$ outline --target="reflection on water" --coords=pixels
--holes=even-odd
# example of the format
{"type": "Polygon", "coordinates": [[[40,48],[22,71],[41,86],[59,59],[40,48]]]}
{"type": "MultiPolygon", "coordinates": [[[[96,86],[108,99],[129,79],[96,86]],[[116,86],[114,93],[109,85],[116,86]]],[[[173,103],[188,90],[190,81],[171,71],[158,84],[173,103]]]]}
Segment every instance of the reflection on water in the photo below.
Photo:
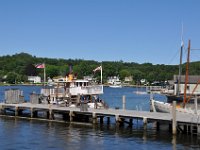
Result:
{"type": "Polygon", "coordinates": [[[144,132],[143,127],[135,125],[131,128],[126,126],[122,127],[118,127],[113,124],[94,125],[87,123],[57,123],[42,121],[38,121],[32,120],[32,121],[21,119],[7,118],[1,117],[0,122],[0,145],[2,149],[67,149],[105,149],[166,149],[179,149],[200,148],[199,141],[198,137],[194,137],[187,135],[182,135],[173,136],[165,130],[158,131],[154,128],[149,128],[144,132]]]}
{"type": "MultiPolygon", "coordinates": [[[[72,150],[86,149],[90,150],[99,149],[139,149],[166,150],[171,149],[175,150],[182,149],[200,149],[200,140],[198,136],[197,137],[188,135],[179,134],[176,136],[174,136],[166,130],[161,128],[158,132],[154,123],[149,124],[147,130],[143,130],[142,121],[138,120],[134,120],[132,128],[126,126],[120,127],[116,126],[111,120],[111,124],[93,125],[89,123],[57,123],[41,121],[0,117],[0,143],[1,149],[21,149],[19,150],[28,149],[45,149],[66,150],[74,149],[72,150]]],[[[102,95],[103,99],[113,108],[122,106],[122,95],[126,95],[127,109],[136,109],[135,105],[142,106],[142,110],[149,110],[149,95],[138,95],[134,94],[135,88],[124,88],[118,89],[104,88],[104,95],[102,95]]],[[[30,93],[34,90],[39,93],[41,87],[19,87],[23,89],[25,88],[26,92],[30,93]]],[[[154,95],[158,98],[165,100],[162,96],[158,95],[154,95]]],[[[1,92],[7,87],[2,87],[0,91],[1,92]]],[[[1,100],[3,95],[0,95],[1,100]]],[[[28,93],[26,97],[28,98],[28,93]]]]}

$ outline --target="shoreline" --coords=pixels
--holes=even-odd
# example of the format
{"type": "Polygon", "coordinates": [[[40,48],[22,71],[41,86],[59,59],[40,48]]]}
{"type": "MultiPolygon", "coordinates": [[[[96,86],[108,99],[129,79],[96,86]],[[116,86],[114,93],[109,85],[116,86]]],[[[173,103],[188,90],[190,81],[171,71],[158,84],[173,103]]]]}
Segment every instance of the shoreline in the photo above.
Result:
{"type": "MultiPolygon", "coordinates": [[[[25,84],[8,84],[0,83],[0,86],[43,86],[43,84],[27,84],[29,83],[25,84]]],[[[148,87],[150,86],[140,85],[122,85],[122,87],[148,87]]],[[[105,84],[103,84],[104,87],[108,87],[111,85],[105,84]]]]}

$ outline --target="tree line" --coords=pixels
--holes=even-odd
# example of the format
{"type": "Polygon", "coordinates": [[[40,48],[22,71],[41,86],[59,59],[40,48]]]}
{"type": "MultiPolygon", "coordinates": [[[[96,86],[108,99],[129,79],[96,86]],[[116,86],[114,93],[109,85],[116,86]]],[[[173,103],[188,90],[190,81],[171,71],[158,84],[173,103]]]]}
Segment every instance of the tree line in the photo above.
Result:
{"type": "MultiPolygon", "coordinates": [[[[134,62],[112,61],[108,61],[98,62],[93,60],[73,59],[64,59],[42,58],[38,57],[25,53],[20,53],[18,54],[2,56],[0,58],[0,82],[15,83],[23,82],[27,82],[27,76],[35,76],[37,75],[43,77],[43,69],[38,69],[34,66],[39,63],[45,63],[46,67],[46,71],[47,77],[53,78],[59,76],[64,76],[69,73],[69,65],[73,65],[73,71],[77,76],[79,78],[83,78],[83,76],[93,75],[100,81],[100,73],[93,74],[93,70],[98,66],[102,65],[103,69],[103,80],[105,84],[107,77],[112,76],[119,76],[122,81],[123,81],[125,77],[132,76],[133,80],[133,85],[142,79],[146,79],[150,83],[154,81],[164,81],[173,79],[173,75],[178,73],[178,65],[170,65],[158,64],[154,65],[150,63],[146,63],[140,64],[134,62]]],[[[191,62],[190,65],[190,75],[200,75],[200,62],[191,62]]],[[[185,71],[185,64],[182,65],[183,71],[183,75],[185,71]]]]}

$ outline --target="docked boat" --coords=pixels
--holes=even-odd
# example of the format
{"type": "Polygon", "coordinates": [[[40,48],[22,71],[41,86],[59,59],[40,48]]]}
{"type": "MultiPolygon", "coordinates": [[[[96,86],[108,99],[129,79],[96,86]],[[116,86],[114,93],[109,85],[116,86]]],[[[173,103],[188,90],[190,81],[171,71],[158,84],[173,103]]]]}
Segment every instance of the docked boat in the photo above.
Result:
{"type": "Polygon", "coordinates": [[[114,83],[109,86],[109,87],[114,88],[122,88],[122,84],[120,80],[114,82],[112,82],[114,83]]]}
{"type": "Polygon", "coordinates": [[[122,88],[122,85],[111,85],[108,87],[115,88],[122,88]]]}
{"type": "Polygon", "coordinates": [[[69,74],[66,78],[62,78],[55,80],[51,86],[46,86],[41,89],[41,93],[43,96],[43,102],[46,103],[53,104],[57,104],[69,107],[78,107],[82,104],[87,104],[89,108],[103,108],[107,107],[107,106],[104,101],[99,98],[99,95],[103,94],[103,85],[98,85],[91,82],[87,80],[81,79],[77,79],[73,74],[69,74]]]}
{"type": "MultiPolygon", "coordinates": [[[[172,112],[172,103],[167,103],[159,101],[157,101],[153,99],[152,98],[150,102],[151,108],[151,109],[153,112],[157,112],[170,113],[172,112]]],[[[185,113],[196,114],[200,114],[200,110],[198,110],[200,106],[192,104],[187,104],[186,107],[185,106],[184,108],[182,103],[178,103],[176,107],[176,111],[178,112],[185,113]]]]}
{"type": "Polygon", "coordinates": [[[179,74],[178,83],[179,84],[175,84],[175,92],[176,94],[167,95],[168,101],[167,99],[167,103],[156,101],[153,99],[151,99],[151,104],[153,112],[154,111],[163,112],[167,112],[167,113],[171,112],[172,106],[172,102],[175,101],[177,102],[177,111],[180,112],[198,114],[200,114],[200,113],[198,110],[198,101],[200,101],[200,98],[198,94],[200,89],[197,88],[200,83],[199,77],[198,80],[197,79],[196,84],[188,84],[190,79],[189,78],[188,72],[189,70],[189,65],[190,47],[190,42],[189,40],[188,47],[188,53],[186,67],[186,72],[184,85],[183,83],[181,87],[180,84],[182,80],[181,81],[181,77],[179,74]],[[179,92],[182,91],[183,91],[183,94],[179,92]],[[183,90],[181,90],[182,88],[183,90]]]}

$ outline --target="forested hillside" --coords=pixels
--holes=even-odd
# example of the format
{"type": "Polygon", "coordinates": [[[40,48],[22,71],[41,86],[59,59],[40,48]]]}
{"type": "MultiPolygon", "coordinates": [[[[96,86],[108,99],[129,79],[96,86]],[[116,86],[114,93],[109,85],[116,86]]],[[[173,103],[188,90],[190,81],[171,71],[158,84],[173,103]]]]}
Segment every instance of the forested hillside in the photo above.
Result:
{"type": "MultiPolygon", "coordinates": [[[[9,56],[10,55],[0,57],[0,80],[1,82],[5,81],[9,83],[20,82],[27,82],[27,76],[34,75],[38,75],[43,77],[43,69],[36,69],[34,64],[43,63],[43,61],[46,65],[46,71],[47,77],[65,76],[69,70],[69,65],[73,65],[73,72],[77,74],[79,79],[84,76],[93,74],[93,69],[101,65],[101,63],[93,60],[71,59],[65,59],[39,58],[26,53],[22,53],[9,56]]],[[[121,81],[127,76],[132,76],[135,82],[141,79],[145,79],[150,82],[155,81],[161,81],[168,80],[172,79],[174,74],[178,74],[178,65],[168,65],[160,64],[154,65],[150,63],[139,64],[137,63],[131,62],[115,61],[117,62],[109,61],[102,62],[103,70],[103,77],[104,83],[108,76],[120,76],[121,81]]],[[[190,64],[190,74],[196,75],[200,75],[200,62],[194,62],[190,64]]],[[[100,77],[100,73],[96,73],[94,76],[98,78],[100,77]]],[[[185,71],[185,64],[183,64],[183,75],[185,71]]]]}

